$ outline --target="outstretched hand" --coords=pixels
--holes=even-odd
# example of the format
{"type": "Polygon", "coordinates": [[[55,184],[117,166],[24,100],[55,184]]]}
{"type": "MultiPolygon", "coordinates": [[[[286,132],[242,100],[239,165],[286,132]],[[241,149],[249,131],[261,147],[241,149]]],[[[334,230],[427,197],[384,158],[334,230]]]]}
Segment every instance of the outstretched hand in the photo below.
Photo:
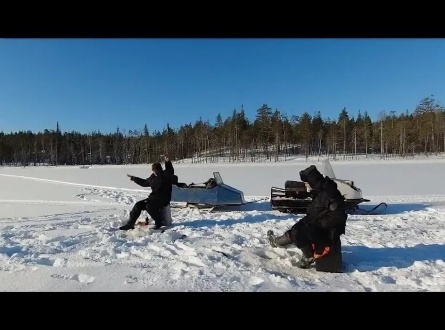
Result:
{"type": "Polygon", "coordinates": [[[131,179],[133,179],[133,176],[129,174],[127,174],[127,178],[128,177],[131,179]]]}

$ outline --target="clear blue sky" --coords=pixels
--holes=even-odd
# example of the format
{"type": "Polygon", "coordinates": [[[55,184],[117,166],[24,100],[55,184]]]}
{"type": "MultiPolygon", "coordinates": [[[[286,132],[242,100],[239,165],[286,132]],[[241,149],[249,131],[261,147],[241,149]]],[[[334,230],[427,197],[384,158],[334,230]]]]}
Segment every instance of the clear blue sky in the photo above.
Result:
{"type": "Polygon", "coordinates": [[[412,111],[422,98],[433,95],[440,104],[445,104],[445,39],[0,39],[0,130],[7,132],[21,130],[41,131],[46,128],[54,128],[58,120],[63,131],[75,130],[89,132],[99,129],[103,132],[115,132],[117,125],[121,129],[142,129],[146,122],[150,130],[162,130],[168,122],[174,128],[196,120],[201,116],[213,123],[218,113],[225,117],[243,106],[248,117],[253,118],[257,109],[264,103],[289,115],[320,111],[323,117],[336,117],[344,106],[352,116],[359,111],[368,111],[374,118],[381,111],[412,111]]]}

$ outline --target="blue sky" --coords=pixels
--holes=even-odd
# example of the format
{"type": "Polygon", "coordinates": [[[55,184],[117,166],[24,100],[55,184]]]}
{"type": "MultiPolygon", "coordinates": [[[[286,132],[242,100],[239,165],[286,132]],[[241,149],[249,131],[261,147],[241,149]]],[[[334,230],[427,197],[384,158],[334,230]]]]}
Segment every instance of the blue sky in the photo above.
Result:
{"type": "Polygon", "coordinates": [[[352,116],[367,110],[374,118],[381,111],[411,112],[422,98],[433,95],[440,104],[445,104],[445,39],[0,39],[0,130],[7,132],[21,130],[41,131],[46,128],[54,128],[58,120],[62,131],[76,130],[87,133],[96,130],[113,133],[118,125],[121,130],[142,129],[146,122],[150,130],[162,130],[168,122],[174,129],[185,123],[194,122],[200,117],[214,122],[218,113],[225,117],[243,106],[248,117],[253,118],[257,109],[264,104],[290,115],[320,111],[323,118],[336,117],[344,106],[352,116]]]}

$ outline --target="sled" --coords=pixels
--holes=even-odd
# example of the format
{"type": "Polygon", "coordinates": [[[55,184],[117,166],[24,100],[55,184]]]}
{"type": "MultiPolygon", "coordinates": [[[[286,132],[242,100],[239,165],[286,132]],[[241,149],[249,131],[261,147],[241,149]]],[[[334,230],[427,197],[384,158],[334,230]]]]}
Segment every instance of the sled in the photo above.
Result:
{"type": "MultiPolygon", "coordinates": [[[[243,192],[235,188],[224,183],[219,172],[213,172],[213,178],[209,178],[206,182],[199,184],[190,183],[189,184],[177,182],[172,187],[172,196],[171,203],[183,203],[187,207],[192,207],[200,209],[208,209],[212,210],[219,207],[226,206],[239,206],[251,203],[245,201],[243,192]]],[[[178,207],[178,206],[172,204],[172,207],[178,207]]]]}
{"type": "MultiPolygon", "coordinates": [[[[312,200],[309,188],[308,188],[304,182],[298,181],[286,180],[284,188],[276,187],[271,187],[270,202],[272,209],[285,213],[301,214],[305,214],[308,206],[311,204],[312,200]]],[[[359,214],[372,215],[382,213],[387,207],[387,203],[381,203],[369,209],[360,208],[359,204],[366,202],[370,202],[370,200],[363,198],[361,189],[356,186],[352,180],[337,179],[335,175],[328,159],[322,161],[322,165],[319,170],[323,175],[328,177],[336,182],[339,191],[344,196],[347,213],[352,214],[359,214]]]]}

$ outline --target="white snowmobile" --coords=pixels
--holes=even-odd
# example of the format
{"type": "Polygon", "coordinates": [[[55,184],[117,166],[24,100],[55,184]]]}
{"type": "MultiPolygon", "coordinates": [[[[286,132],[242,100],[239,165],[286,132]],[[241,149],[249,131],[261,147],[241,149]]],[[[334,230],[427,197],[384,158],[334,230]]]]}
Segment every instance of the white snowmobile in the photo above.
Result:
{"type": "MultiPolygon", "coordinates": [[[[285,183],[285,188],[272,187],[271,192],[270,201],[272,209],[287,213],[304,214],[312,201],[309,187],[304,182],[287,180],[285,183]]],[[[353,181],[336,178],[332,168],[328,159],[322,161],[322,164],[319,169],[320,173],[336,182],[339,191],[344,196],[347,212],[351,214],[380,214],[387,208],[387,204],[383,202],[368,210],[359,207],[359,204],[371,201],[363,198],[361,189],[355,186],[353,181]]]]}

